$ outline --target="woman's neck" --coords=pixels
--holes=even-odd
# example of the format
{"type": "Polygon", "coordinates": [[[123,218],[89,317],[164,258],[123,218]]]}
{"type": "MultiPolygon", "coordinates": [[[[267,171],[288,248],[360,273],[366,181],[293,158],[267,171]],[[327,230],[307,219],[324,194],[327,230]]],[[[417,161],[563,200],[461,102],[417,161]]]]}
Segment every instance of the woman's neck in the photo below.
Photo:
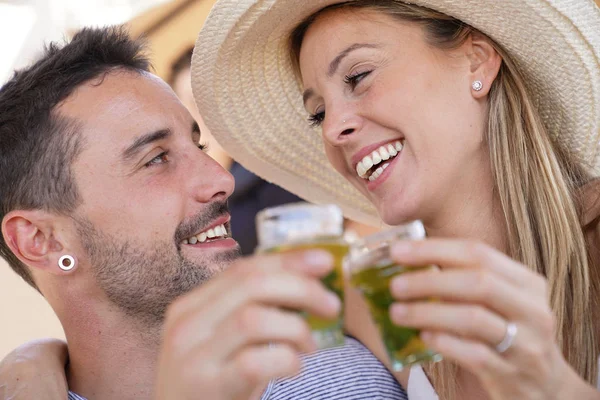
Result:
{"type": "MultiPolygon", "coordinates": [[[[491,181],[485,184],[471,185],[469,191],[457,192],[463,194],[446,202],[444,209],[429,220],[424,220],[428,236],[478,241],[486,244],[506,254],[509,254],[509,240],[506,220],[500,199],[491,181]]],[[[467,370],[460,368],[456,372],[455,380],[458,388],[457,398],[468,400],[488,400],[487,394],[475,376],[467,370]]]]}
{"type": "Polygon", "coordinates": [[[505,253],[509,251],[508,231],[504,214],[499,196],[493,188],[493,183],[485,185],[473,185],[471,191],[462,196],[457,196],[451,201],[447,201],[443,209],[430,218],[424,221],[428,237],[440,237],[480,241],[505,253]]]}

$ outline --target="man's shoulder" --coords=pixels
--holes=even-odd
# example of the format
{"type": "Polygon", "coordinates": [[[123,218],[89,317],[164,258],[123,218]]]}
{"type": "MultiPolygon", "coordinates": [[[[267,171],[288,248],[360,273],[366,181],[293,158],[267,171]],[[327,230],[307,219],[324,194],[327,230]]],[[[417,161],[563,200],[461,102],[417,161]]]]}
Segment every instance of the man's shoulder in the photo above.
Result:
{"type": "Polygon", "coordinates": [[[86,400],[85,398],[78,395],[74,393],[69,391],[68,396],[68,400],[86,400]]]}
{"type": "Polygon", "coordinates": [[[263,396],[262,400],[306,399],[315,400],[326,399],[330,400],[363,399],[390,399],[407,400],[408,398],[404,390],[385,367],[371,352],[355,339],[347,338],[344,346],[323,350],[304,357],[304,365],[302,373],[294,378],[277,380],[271,383],[263,396]]]}
{"type": "MultiPolygon", "coordinates": [[[[385,367],[368,349],[355,339],[347,338],[344,346],[323,350],[304,357],[304,365],[302,373],[296,377],[287,379],[281,379],[270,383],[268,388],[262,397],[262,400],[340,400],[358,399],[381,400],[408,400],[407,394],[385,367]]],[[[87,400],[70,391],[68,400],[87,400]]]]}

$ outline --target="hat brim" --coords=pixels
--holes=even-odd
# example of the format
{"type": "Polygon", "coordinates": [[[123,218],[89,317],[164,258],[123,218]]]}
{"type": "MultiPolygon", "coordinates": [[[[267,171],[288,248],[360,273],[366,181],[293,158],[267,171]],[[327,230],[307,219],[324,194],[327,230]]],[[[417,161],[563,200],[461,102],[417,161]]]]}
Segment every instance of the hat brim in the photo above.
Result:
{"type": "MultiPolygon", "coordinates": [[[[327,159],[319,132],[309,127],[302,102],[301,89],[295,77],[288,54],[288,35],[302,20],[326,6],[341,2],[337,0],[221,0],[216,3],[199,35],[192,61],[192,86],[198,109],[211,133],[228,153],[250,171],[314,203],[337,203],[348,218],[376,226],[382,224],[374,207],[364,196],[333,169],[327,159]]],[[[591,0],[480,0],[476,2],[460,0],[415,0],[409,2],[443,12],[467,23],[491,37],[508,52],[522,74],[548,130],[585,162],[595,174],[600,170],[599,148],[600,122],[600,10],[591,0]]]]}

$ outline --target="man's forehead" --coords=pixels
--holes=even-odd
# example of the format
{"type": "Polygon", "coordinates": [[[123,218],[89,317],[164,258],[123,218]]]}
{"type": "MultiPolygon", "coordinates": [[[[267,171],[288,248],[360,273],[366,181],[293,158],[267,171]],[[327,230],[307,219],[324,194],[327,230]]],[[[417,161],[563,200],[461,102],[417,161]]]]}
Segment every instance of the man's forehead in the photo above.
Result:
{"type": "Polygon", "coordinates": [[[177,99],[167,86],[158,78],[148,73],[142,73],[127,71],[112,71],[83,84],[77,88],[57,109],[58,113],[80,122],[84,130],[96,135],[102,132],[102,136],[117,136],[124,139],[128,132],[134,135],[138,132],[143,132],[148,129],[152,129],[170,119],[169,114],[178,104],[177,99]]]}

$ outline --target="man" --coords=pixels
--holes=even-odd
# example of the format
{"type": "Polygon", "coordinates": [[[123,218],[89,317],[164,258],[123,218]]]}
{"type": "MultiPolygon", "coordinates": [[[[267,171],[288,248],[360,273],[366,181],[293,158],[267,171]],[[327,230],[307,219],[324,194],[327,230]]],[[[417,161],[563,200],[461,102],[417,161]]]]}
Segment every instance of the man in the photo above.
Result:
{"type": "MultiPolygon", "coordinates": [[[[294,379],[272,380],[300,372],[300,354],[315,350],[306,322],[293,309],[331,318],[339,312],[339,300],[325,290],[318,280],[331,269],[331,257],[321,251],[238,259],[239,247],[230,237],[227,199],[234,188],[232,176],[198,148],[201,130],[167,85],[151,73],[141,45],[118,28],[84,29],[66,46],[50,45],[39,62],[18,74],[0,89],[0,205],[2,228],[0,252],[12,268],[47,299],[62,323],[67,339],[70,358],[67,375],[71,398],[108,399],[247,399],[252,396],[266,399],[301,398],[404,398],[403,391],[383,366],[359,343],[350,339],[346,346],[308,356],[302,375],[294,379]],[[189,239],[210,236],[206,241],[189,239]]],[[[22,398],[48,398],[30,385],[33,392],[22,398]]],[[[1,393],[4,383],[0,376],[0,397],[12,395],[1,393]]]]}
{"type": "Polygon", "coordinates": [[[171,75],[168,81],[181,102],[187,107],[193,117],[199,124],[203,133],[203,141],[208,147],[208,154],[217,161],[232,174],[235,180],[235,190],[229,198],[228,204],[231,217],[230,225],[232,236],[239,244],[243,255],[253,254],[258,244],[255,222],[256,214],[265,208],[303,201],[299,197],[274,184],[266,181],[249,171],[230,157],[206,129],[201,117],[196,108],[191,85],[191,61],[193,49],[189,48],[173,65],[171,75]]]}

